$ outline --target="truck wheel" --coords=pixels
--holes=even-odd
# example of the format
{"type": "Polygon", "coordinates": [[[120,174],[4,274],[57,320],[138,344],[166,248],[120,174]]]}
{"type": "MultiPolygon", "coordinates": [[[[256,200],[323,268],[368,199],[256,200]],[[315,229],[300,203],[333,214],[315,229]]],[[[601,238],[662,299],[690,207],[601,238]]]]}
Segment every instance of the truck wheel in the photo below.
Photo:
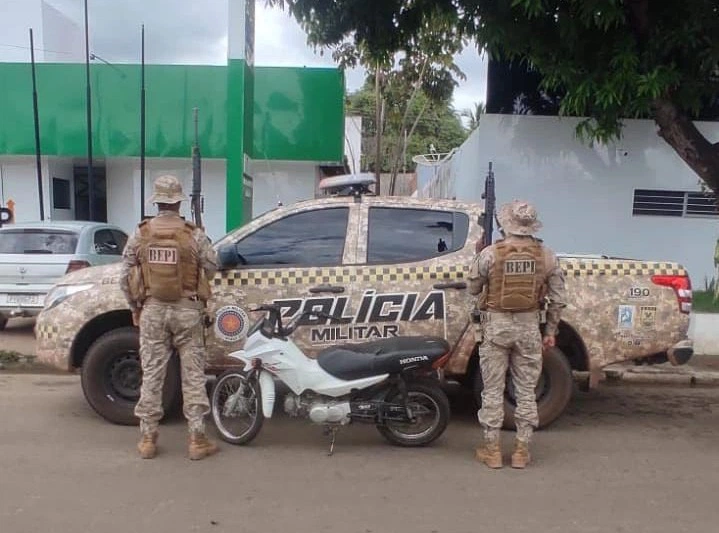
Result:
{"type": "MultiPolygon", "coordinates": [[[[126,327],[111,331],[101,336],[91,345],[83,362],[81,376],[82,388],[86,399],[90,405],[100,416],[113,423],[123,425],[138,425],[139,421],[134,414],[134,408],[140,396],[140,388],[142,380],[142,370],[139,357],[139,335],[137,329],[132,327],[126,327]]],[[[173,356],[168,363],[162,403],[165,414],[172,412],[180,396],[180,371],[177,356],[173,356]]]]}
{"type": "Polygon", "coordinates": [[[5,328],[7,324],[8,320],[6,317],[2,316],[0,316],[0,331],[3,331],[5,328]]]}
{"type": "MultiPolygon", "coordinates": [[[[574,385],[571,368],[565,354],[558,348],[554,347],[546,351],[543,360],[542,370],[536,390],[537,394],[537,406],[539,421],[539,428],[547,427],[561,415],[571,399],[574,385]]],[[[503,428],[509,430],[515,430],[514,413],[516,407],[510,373],[508,371],[504,397],[504,415],[503,428]]],[[[481,372],[478,366],[475,378],[475,389],[474,394],[477,405],[481,407],[481,393],[483,386],[481,372]]]]}

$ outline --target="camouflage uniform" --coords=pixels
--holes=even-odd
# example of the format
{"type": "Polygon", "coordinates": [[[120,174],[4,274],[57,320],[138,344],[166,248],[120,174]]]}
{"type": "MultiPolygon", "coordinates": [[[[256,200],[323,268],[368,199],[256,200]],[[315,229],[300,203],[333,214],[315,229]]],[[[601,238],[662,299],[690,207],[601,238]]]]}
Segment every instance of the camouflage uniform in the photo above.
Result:
{"type": "MultiPolygon", "coordinates": [[[[483,339],[479,349],[479,362],[483,382],[482,405],[477,418],[484,429],[485,449],[478,449],[478,458],[495,467],[501,466],[501,456],[499,450],[500,431],[504,417],[504,394],[506,374],[509,368],[514,387],[517,406],[515,412],[517,432],[512,465],[521,467],[529,460],[528,447],[533,431],[539,424],[535,393],[535,388],[542,370],[542,339],[539,326],[539,310],[511,312],[489,309],[484,312],[483,339]]],[[[565,306],[564,277],[557,258],[551,250],[542,245],[538,257],[543,266],[535,275],[540,276],[539,285],[544,285],[548,302],[545,338],[553,339],[557,332],[561,309],[565,306]]],[[[502,207],[498,218],[507,237],[501,242],[511,245],[522,245],[528,242],[542,242],[532,236],[541,226],[532,207],[524,202],[515,201],[502,207]]],[[[496,244],[483,249],[473,260],[469,273],[470,293],[477,296],[484,289],[490,290],[490,274],[495,263],[498,248],[496,244]]]]}
{"type": "MultiPolygon", "coordinates": [[[[142,238],[139,226],[128,240],[123,256],[120,285],[133,313],[134,321],[139,314],[140,352],[143,374],[140,399],[135,407],[135,414],[140,420],[141,441],[138,447],[143,457],[150,458],[154,456],[159,422],[163,415],[162,392],[168,362],[175,348],[179,354],[182,378],[183,412],[188,424],[191,458],[200,458],[218,450],[205,436],[204,418],[210,408],[205,386],[204,303],[196,297],[184,297],[174,301],[161,301],[151,296],[141,303],[135,299],[131,285],[131,269],[141,263],[140,252],[142,238]]],[[[203,269],[207,279],[212,279],[217,269],[216,253],[203,230],[193,226],[192,237],[197,244],[199,269],[203,269]]],[[[173,176],[162,176],[155,181],[155,193],[150,200],[160,204],[176,204],[188,198],[182,193],[180,182],[173,176]]],[[[180,217],[178,211],[160,208],[156,219],[180,217]]]]}

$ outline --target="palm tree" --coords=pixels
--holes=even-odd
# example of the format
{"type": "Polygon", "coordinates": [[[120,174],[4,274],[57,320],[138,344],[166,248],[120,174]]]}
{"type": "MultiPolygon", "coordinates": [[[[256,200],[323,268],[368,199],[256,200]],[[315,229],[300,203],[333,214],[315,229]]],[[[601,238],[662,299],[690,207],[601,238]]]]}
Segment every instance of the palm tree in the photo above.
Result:
{"type": "Polygon", "coordinates": [[[461,116],[468,119],[468,127],[471,132],[478,127],[480,122],[480,116],[486,112],[486,108],[484,102],[476,102],[473,109],[466,109],[462,111],[461,116]]]}

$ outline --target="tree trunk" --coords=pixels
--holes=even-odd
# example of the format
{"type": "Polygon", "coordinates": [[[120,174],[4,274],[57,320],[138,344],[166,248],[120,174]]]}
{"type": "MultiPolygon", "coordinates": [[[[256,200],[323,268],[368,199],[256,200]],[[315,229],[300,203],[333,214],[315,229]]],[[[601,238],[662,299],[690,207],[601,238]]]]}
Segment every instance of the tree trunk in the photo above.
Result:
{"type": "Polygon", "coordinates": [[[376,107],[375,111],[376,133],[375,159],[376,195],[381,196],[381,134],[382,112],[382,105],[379,63],[377,63],[375,74],[375,103],[376,107]]]}
{"type": "Polygon", "coordinates": [[[653,103],[654,113],[654,119],[659,128],[658,134],[662,137],[715,194],[719,197],[719,143],[712,144],[702,135],[688,116],[684,113],[672,102],[666,99],[658,99],[653,103]]]}

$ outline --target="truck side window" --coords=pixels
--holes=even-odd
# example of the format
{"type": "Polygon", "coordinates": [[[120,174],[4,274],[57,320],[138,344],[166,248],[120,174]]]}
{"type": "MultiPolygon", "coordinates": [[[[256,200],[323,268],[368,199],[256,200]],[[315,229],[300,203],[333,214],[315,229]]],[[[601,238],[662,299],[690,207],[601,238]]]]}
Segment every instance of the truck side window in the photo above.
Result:
{"type": "Polygon", "coordinates": [[[338,265],[342,263],[349,211],[348,207],[320,209],[293,214],[264,226],[236,244],[237,253],[246,261],[246,266],[313,266],[338,265]]]}
{"type": "Polygon", "coordinates": [[[407,208],[386,207],[372,207],[369,211],[368,236],[368,263],[393,263],[425,260],[461,249],[464,245],[468,234],[469,218],[465,213],[449,211],[407,208]]]}

